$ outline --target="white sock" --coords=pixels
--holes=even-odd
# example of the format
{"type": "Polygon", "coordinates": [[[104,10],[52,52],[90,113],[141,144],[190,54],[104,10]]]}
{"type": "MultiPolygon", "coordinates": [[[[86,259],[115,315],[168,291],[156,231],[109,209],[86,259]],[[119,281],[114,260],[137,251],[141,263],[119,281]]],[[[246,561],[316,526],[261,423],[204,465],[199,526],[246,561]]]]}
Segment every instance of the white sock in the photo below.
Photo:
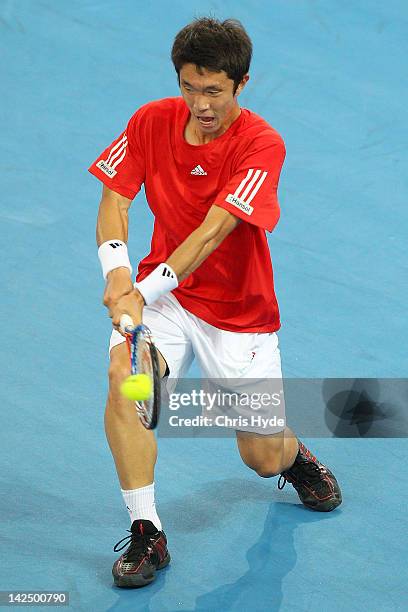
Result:
{"type": "Polygon", "coordinates": [[[122,494],[131,519],[132,524],[134,520],[141,519],[150,520],[160,532],[162,526],[156,510],[154,494],[154,481],[152,484],[139,488],[131,490],[125,490],[121,489],[122,494]]]}

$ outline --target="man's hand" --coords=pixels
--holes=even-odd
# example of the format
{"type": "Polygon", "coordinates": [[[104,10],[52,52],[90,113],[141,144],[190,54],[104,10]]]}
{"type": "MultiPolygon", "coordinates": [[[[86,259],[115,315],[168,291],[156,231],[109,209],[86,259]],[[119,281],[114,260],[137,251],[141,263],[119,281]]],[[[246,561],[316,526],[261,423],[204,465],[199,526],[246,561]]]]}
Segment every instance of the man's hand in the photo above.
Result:
{"type": "MultiPolygon", "coordinates": [[[[133,295],[135,292],[129,269],[122,267],[112,270],[108,275],[103,300],[104,305],[108,308],[109,316],[112,320],[113,325],[121,334],[120,325],[120,318],[123,313],[129,314],[133,318],[135,325],[141,322],[141,313],[144,301],[141,307],[135,306],[136,301],[133,295]],[[131,304],[133,316],[129,310],[127,301],[122,305],[122,299],[132,297],[131,304]]],[[[137,293],[141,298],[141,295],[138,291],[137,293]]]]}
{"type": "Polygon", "coordinates": [[[108,308],[109,316],[112,320],[113,327],[123,334],[120,328],[120,319],[123,314],[128,314],[132,319],[135,326],[142,322],[142,311],[145,303],[143,297],[139,291],[134,288],[129,269],[123,267],[112,270],[108,275],[103,300],[104,305],[108,308]]]}
{"type": "Polygon", "coordinates": [[[132,292],[134,288],[129,269],[122,267],[113,270],[108,274],[103,299],[104,305],[108,308],[110,317],[112,317],[112,310],[120,298],[132,292]]]}
{"type": "Polygon", "coordinates": [[[113,327],[119,331],[124,336],[120,328],[120,320],[122,315],[125,314],[129,315],[132,319],[134,325],[136,326],[142,323],[142,311],[145,304],[143,297],[137,289],[133,289],[131,293],[122,296],[115,304],[110,311],[113,327]]]}

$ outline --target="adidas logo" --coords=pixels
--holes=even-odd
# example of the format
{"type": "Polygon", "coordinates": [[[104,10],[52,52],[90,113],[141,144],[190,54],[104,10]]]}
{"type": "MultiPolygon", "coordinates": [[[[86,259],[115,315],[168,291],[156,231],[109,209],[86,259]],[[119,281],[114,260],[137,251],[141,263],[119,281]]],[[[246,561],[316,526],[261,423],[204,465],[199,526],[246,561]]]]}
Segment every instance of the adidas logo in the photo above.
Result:
{"type": "Polygon", "coordinates": [[[191,171],[191,175],[203,175],[201,176],[207,175],[207,172],[199,165],[198,165],[191,171]]]}
{"type": "Polygon", "coordinates": [[[171,270],[168,269],[170,268],[164,267],[162,272],[162,276],[173,278],[175,278],[175,276],[171,270]]]}

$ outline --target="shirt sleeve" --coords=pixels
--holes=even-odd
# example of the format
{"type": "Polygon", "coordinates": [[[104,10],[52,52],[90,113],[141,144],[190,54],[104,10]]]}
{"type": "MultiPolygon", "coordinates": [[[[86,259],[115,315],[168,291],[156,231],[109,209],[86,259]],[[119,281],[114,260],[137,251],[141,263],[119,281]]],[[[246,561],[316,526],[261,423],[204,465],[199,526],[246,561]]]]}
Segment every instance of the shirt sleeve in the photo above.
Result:
{"type": "Polygon", "coordinates": [[[140,145],[140,120],[139,113],[137,111],[129,122],[125,131],[107,148],[102,153],[89,168],[89,172],[95,176],[110,189],[131,200],[135,197],[145,179],[145,161],[143,151],[140,145]]]}
{"type": "Polygon", "coordinates": [[[268,136],[255,141],[240,158],[236,165],[236,169],[225,187],[219,193],[214,204],[227,210],[236,216],[256,226],[272,231],[279,219],[280,211],[277,193],[279,179],[285,156],[285,146],[282,139],[268,136]]]}

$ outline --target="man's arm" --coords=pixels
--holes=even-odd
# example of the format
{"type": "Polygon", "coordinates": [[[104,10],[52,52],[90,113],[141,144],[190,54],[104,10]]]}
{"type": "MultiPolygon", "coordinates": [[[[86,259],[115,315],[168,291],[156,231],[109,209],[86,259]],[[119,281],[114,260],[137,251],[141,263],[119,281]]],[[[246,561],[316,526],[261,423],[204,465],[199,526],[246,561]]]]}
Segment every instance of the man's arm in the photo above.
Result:
{"type": "Polygon", "coordinates": [[[188,277],[194,270],[200,266],[203,262],[220,244],[235,228],[241,222],[238,218],[229,212],[219,206],[213,205],[210,209],[202,224],[187,237],[175,250],[167,260],[166,263],[174,270],[179,282],[188,277]]]}
{"type": "MultiPolygon", "coordinates": [[[[106,241],[114,239],[119,239],[126,243],[128,239],[128,211],[131,204],[131,200],[115,192],[104,186],[97,219],[96,237],[98,247],[106,241]]],[[[144,302],[140,292],[134,292],[133,283],[129,269],[125,267],[120,267],[114,269],[108,273],[106,283],[103,300],[104,305],[108,308],[110,317],[113,317],[113,310],[119,299],[126,295],[134,293],[133,301],[134,305],[133,310],[137,309],[134,314],[135,318],[139,318],[144,302]]]]}
{"type": "Polygon", "coordinates": [[[119,239],[127,243],[128,235],[128,210],[131,204],[131,200],[111,190],[104,185],[103,188],[102,198],[100,203],[97,221],[96,236],[98,248],[105,241],[113,239],[119,239]]]}
{"type": "MultiPolygon", "coordinates": [[[[203,262],[238,225],[241,221],[237,217],[219,206],[213,205],[201,225],[187,237],[175,250],[165,262],[172,268],[180,282],[189,276],[194,270],[200,266],[203,262]]],[[[130,315],[137,324],[141,321],[140,298],[143,306],[143,299],[139,291],[135,290],[133,292],[123,296],[112,308],[111,316],[114,326],[118,327],[121,315],[125,313],[130,315]],[[135,296],[138,303],[137,308],[135,302],[135,296]],[[140,313],[139,318],[136,313],[140,313]]]]}

